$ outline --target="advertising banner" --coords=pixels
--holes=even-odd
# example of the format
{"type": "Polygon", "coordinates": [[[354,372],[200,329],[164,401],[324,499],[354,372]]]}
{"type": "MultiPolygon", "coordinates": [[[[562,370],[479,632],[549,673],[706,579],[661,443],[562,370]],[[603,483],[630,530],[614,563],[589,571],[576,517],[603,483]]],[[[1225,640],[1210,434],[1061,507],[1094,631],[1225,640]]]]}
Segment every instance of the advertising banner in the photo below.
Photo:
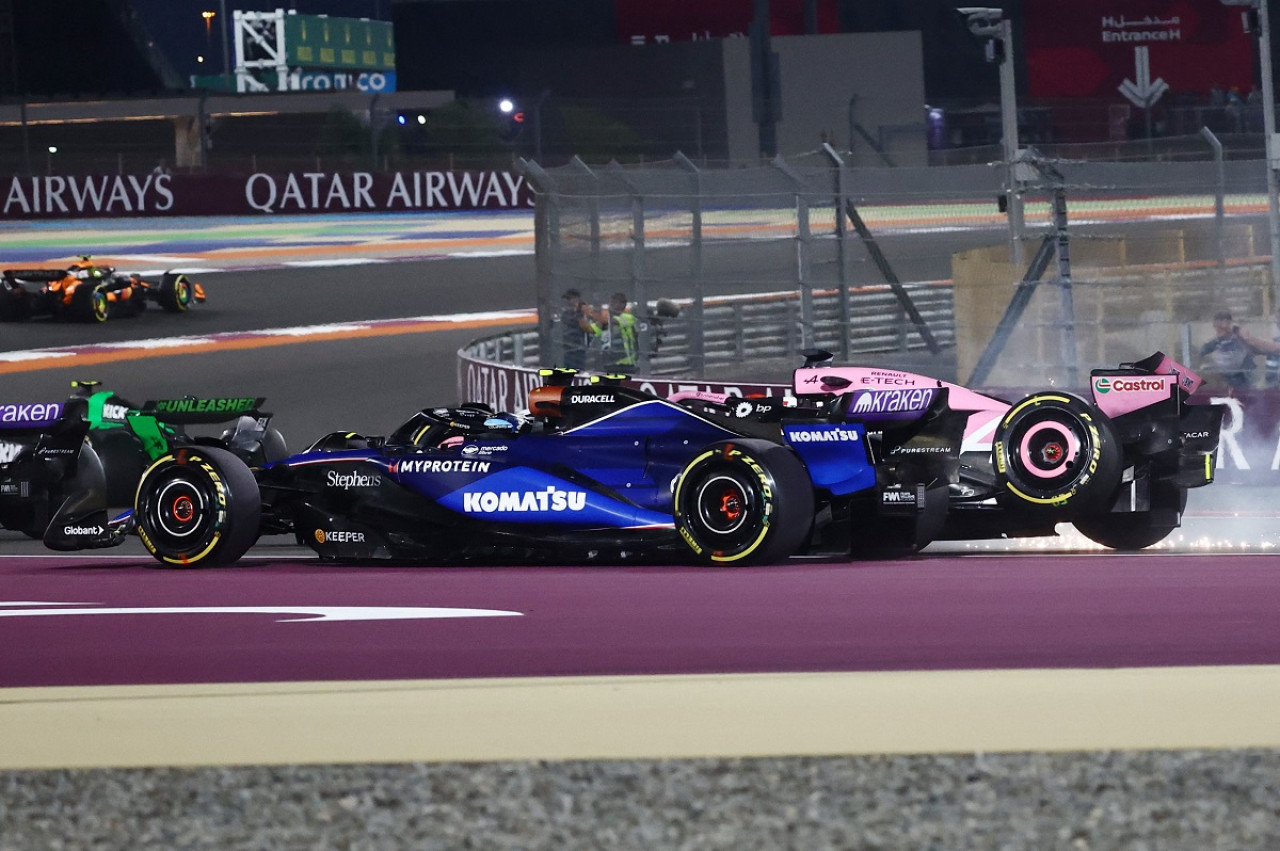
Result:
{"type": "Polygon", "coordinates": [[[1238,391],[1230,396],[1212,396],[1202,400],[1227,405],[1228,413],[1223,425],[1219,448],[1217,481],[1226,483],[1280,486],[1280,390],[1266,390],[1238,391]]]}
{"type": "Polygon", "coordinates": [[[267,215],[368,212],[449,211],[527,209],[533,206],[532,191],[521,175],[506,171],[409,171],[388,173],[299,171],[282,173],[257,173],[241,176],[154,174],[0,176],[0,220],[104,217],[232,215],[267,215]]]}
{"type": "Polygon", "coordinates": [[[1024,30],[1029,95],[1037,98],[1103,98],[1122,102],[1122,98],[1145,108],[1164,97],[1193,94],[1202,100],[1215,88],[1225,93],[1234,87],[1246,94],[1251,87],[1253,55],[1250,35],[1243,30],[1240,6],[1229,7],[1216,0],[1075,0],[1067,4],[1056,0],[1026,0],[1024,30]]]}
{"type": "Polygon", "coordinates": [[[396,92],[396,72],[366,71],[353,72],[302,70],[290,71],[287,80],[289,90],[306,91],[352,90],[364,92],[396,92]]]}

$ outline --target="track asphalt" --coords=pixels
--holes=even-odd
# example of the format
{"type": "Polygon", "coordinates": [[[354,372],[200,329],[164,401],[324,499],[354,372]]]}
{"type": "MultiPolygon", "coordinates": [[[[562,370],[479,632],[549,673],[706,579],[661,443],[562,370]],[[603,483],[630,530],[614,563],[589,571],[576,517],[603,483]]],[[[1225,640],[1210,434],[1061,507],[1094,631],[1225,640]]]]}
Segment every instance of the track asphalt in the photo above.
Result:
{"type": "Polygon", "coordinates": [[[367,214],[352,217],[306,216],[255,219],[215,217],[81,220],[66,222],[8,222],[0,238],[0,262],[8,269],[24,264],[56,264],[88,253],[101,262],[131,272],[176,267],[191,273],[235,269],[323,266],[429,259],[448,256],[487,256],[533,252],[533,212],[512,212],[408,214],[367,214]]]}
{"type": "MultiPolygon", "coordinates": [[[[186,272],[367,263],[454,257],[533,253],[534,213],[530,210],[441,213],[367,213],[356,216],[320,215],[245,217],[171,217],[50,221],[9,221],[0,235],[0,261],[7,269],[23,264],[57,263],[87,254],[124,269],[137,271],[181,266],[186,272]]],[[[958,230],[1000,230],[1006,221],[988,200],[921,204],[866,205],[859,209],[868,226],[878,234],[940,233],[958,230]]],[[[1072,223],[1078,225],[1213,217],[1215,200],[1209,196],[1189,195],[1144,199],[1078,200],[1071,204],[1072,223]]],[[[775,215],[766,210],[707,211],[704,232],[708,235],[792,234],[787,214],[775,215]]],[[[1224,209],[1228,216],[1256,215],[1266,211],[1265,195],[1227,195],[1224,209]]],[[[1031,201],[1024,211],[1029,228],[1049,223],[1048,205],[1031,201]]]]}

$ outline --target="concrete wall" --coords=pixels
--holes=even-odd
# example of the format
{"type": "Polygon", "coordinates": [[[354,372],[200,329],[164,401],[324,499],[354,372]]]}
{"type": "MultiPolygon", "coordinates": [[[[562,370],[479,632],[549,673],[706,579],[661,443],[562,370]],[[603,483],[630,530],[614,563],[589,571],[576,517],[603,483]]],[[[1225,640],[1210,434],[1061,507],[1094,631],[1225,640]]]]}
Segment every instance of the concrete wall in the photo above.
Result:
{"type": "MultiPolygon", "coordinates": [[[[771,44],[779,57],[782,119],[777,128],[778,153],[791,157],[819,148],[824,132],[834,148],[853,151],[852,166],[883,166],[889,164],[860,136],[851,132],[850,101],[854,102],[853,119],[878,141],[883,138],[885,151],[893,164],[901,166],[927,165],[923,55],[920,32],[903,32],[775,37],[771,44]]],[[[759,137],[752,115],[749,39],[725,39],[723,43],[727,133],[730,159],[737,163],[758,161],[759,137]]]]}

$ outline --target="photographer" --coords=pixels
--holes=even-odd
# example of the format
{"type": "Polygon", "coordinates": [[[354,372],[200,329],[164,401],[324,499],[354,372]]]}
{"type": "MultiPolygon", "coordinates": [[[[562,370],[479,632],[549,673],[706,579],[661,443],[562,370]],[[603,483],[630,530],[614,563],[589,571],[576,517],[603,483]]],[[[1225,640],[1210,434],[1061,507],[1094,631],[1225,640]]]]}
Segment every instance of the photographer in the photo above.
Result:
{"type": "Polygon", "coordinates": [[[1227,311],[1220,311],[1213,317],[1214,338],[1201,347],[1199,368],[1206,378],[1234,389],[1245,389],[1252,385],[1256,365],[1253,358],[1254,350],[1240,335],[1238,326],[1234,325],[1232,314],[1227,311]]]}
{"type": "Polygon", "coordinates": [[[587,364],[587,351],[593,340],[601,335],[601,327],[597,322],[589,304],[584,302],[579,290],[571,288],[562,293],[561,327],[564,366],[576,369],[585,369],[587,364]]]}
{"type": "Polygon", "coordinates": [[[1276,335],[1270,340],[1250,334],[1247,330],[1240,330],[1240,336],[1244,343],[1256,352],[1263,354],[1265,358],[1265,365],[1264,386],[1270,388],[1280,387],[1280,307],[1273,311],[1273,321],[1275,325],[1276,335]]]}

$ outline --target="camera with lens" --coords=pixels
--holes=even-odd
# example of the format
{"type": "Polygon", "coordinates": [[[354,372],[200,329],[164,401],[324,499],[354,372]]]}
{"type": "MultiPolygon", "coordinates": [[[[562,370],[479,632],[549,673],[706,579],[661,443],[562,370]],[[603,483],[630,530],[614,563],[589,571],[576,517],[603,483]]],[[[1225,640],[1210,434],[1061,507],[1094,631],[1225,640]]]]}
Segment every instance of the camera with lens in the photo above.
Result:
{"type": "Polygon", "coordinates": [[[654,304],[647,306],[645,317],[645,325],[650,335],[650,353],[654,354],[658,352],[665,335],[664,320],[677,318],[680,313],[680,306],[669,299],[660,298],[654,304]]]}

